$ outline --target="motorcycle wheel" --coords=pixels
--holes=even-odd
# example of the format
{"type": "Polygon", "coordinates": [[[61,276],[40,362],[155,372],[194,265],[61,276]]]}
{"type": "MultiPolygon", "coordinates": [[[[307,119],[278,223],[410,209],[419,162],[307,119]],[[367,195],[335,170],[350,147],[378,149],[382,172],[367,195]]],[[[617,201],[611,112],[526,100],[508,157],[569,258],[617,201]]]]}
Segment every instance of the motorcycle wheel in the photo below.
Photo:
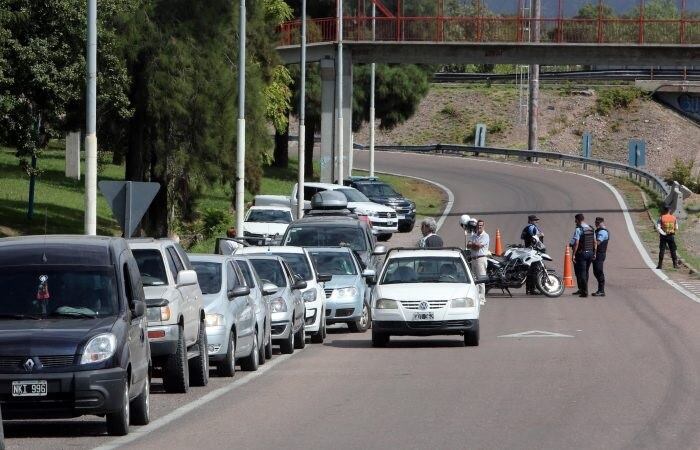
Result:
{"type": "Polygon", "coordinates": [[[564,287],[562,279],[560,276],[554,273],[543,272],[536,278],[535,283],[538,290],[547,297],[554,298],[561,296],[564,291],[564,287]]]}

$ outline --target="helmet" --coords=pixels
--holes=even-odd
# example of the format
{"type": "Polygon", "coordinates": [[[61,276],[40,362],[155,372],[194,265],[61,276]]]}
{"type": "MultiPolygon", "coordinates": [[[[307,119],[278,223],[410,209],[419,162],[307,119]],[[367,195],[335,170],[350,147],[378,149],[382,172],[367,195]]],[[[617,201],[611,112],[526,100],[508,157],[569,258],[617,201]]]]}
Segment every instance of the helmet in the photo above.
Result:
{"type": "Polygon", "coordinates": [[[460,225],[462,228],[466,228],[468,223],[471,219],[469,215],[465,214],[460,217],[460,225]]]}

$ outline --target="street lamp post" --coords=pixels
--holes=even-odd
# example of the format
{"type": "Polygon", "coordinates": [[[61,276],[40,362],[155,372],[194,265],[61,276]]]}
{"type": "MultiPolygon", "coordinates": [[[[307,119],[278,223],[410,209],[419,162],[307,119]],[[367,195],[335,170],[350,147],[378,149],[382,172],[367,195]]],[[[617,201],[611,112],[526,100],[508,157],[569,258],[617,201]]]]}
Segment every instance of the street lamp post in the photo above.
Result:
{"type": "MultiPolygon", "coordinates": [[[[374,178],[375,161],[375,87],[375,69],[376,71],[375,63],[371,63],[370,95],[370,107],[369,112],[370,128],[369,132],[370,146],[370,152],[369,159],[370,157],[369,176],[374,178]]],[[[372,6],[372,40],[376,40],[376,6],[373,1],[372,6]]]]}
{"type": "Polygon", "coordinates": [[[245,63],[246,33],[246,11],[245,0],[240,0],[239,17],[239,57],[238,100],[239,114],[237,124],[237,143],[236,166],[236,233],[239,238],[244,236],[243,224],[244,220],[244,192],[245,170],[245,72],[246,68],[245,63]]]}
{"type": "Polygon", "coordinates": [[[341,184],[343,179],[343,155],[344,151],[343,146],[343,96],[342,92],[343,88],[343,43],[343,4],[342,0],[338,0],[338,16],[337,20],[338,36],[337,62],[336,67],[336,80],[337,84],[336,88],[337,106],[338,111],[337,120],[337,140],[338,174],[336,174],[336,181],[341,184]]]}
{"type": "Polygon", "coordinates": [[[86,235],[96,235],[96,201],[97,179],[97,148],[96,125],[96,78],[97,66],[96,62],[97,42],[97,0],[88,0],[87,29],[87,50],[86,99],[86,132],[85,141],[86,165],[85,188],[85,206],[84,231],[86,235]]]}
{"type": "Polygon", "coordinates": [[[303,216],[304,206],[304,192],[305,170],[305,92],[306,70],[306,0],[302,0],[301,25],[301,46],[300,77],[300,104],[299,121],[298,144],[298,159],[299,169],[298,173],[297,206],[297,217],[300,218],[303,216]]]}

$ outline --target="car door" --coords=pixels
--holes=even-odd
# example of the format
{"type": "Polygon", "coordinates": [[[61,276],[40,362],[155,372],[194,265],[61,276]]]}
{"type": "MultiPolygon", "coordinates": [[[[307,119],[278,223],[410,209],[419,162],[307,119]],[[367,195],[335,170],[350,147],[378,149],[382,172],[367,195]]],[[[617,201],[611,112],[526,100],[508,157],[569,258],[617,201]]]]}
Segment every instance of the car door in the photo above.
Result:
{"type": "Polygon", "coordinates": [[[304,302],[301,296],[301,291],[298,289],[293,289],[292,286],[296,283],[296,279],[293,274],[293,272],[289,266],[285,261],[281,261],[287,281],[291,294],[293,300],[294,308],[294,317],[296,322],[301,321],[301,326],[303,326],[303,322],[305,318],[304,302]]]}
{"type": "MultiPolygon", "coordinates": [[[[199,320],[197,307],[197,302],[198,298],[197,293],[200,289],[197,283],[192,285],[185,285],[177,287],[184,299],[183,306],[184,325],[186,340],[188,346],[196,342],[198,334],[199,320]]],[[[177,252],[173,246],[167,246],[165,249],[167,256],[175,268],[176,274],[183,270],[186,270],[177,252]]]]}
{"type": "MultiPolygon", "coordinates": [[[[245,296],[235,297],[229,301],[229,307],[231,308],[236,325],[238,349],[241,355],[247,355],[253,344],[253,336],[255,320],[253,302],[249,295],[245,296]]],[[[233,261],[229,260],[225,264],[226,277],[227,281],[227,291],[245,284],[241,275],[234,266],[233,261]]]]}
{"type": "MultiPolygon", "coordinates": [[[[253,301],[255,311],[256,323],[262,331],[264,329],[265,321],[268,315],[269,305],[269,299],[263,296],[260,290],[260,286],[256,282],[255,278],[252,273],[248,263],[237,259],[235,262],[242,275],[246,285],[250,288],[250,296],[253,301]]],[[[262,346],[263,342],[260,343],[262,346]]]]}
{"type": "MultiPolygon", "coordinates": [[[[139,383],[148,376],[148,368],[150,360],[150,347],[147,338],[147,320],[146,315],[136,318],[135,319],[129,311],[129,351],[131,356],[132,374],[132,384],[139,383]]],[[[129,251],[123,252],[121,264],[125,298],[127,301],[127,307],[131,312],[136,302],[145,302],[145,297],[139,271],[135,261],[129,251]]]]}

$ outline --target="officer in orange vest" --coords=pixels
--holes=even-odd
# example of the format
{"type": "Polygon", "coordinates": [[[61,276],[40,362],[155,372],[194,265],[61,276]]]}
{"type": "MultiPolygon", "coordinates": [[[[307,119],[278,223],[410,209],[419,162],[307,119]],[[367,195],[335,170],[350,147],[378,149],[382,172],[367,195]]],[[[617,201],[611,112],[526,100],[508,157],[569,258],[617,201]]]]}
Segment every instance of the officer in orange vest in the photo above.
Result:
{"type": "Polygon", "coordinates": [[[678,267],[676,250],[675,235],[678,229],[678,225],[676,217],[670,212],[670,208],[664,207],[663,212],[656,225],[656,229],[659,234],[659,256],[657,268],[661,270],[666,246],[670,249],[674,269],[678,267]]]}

